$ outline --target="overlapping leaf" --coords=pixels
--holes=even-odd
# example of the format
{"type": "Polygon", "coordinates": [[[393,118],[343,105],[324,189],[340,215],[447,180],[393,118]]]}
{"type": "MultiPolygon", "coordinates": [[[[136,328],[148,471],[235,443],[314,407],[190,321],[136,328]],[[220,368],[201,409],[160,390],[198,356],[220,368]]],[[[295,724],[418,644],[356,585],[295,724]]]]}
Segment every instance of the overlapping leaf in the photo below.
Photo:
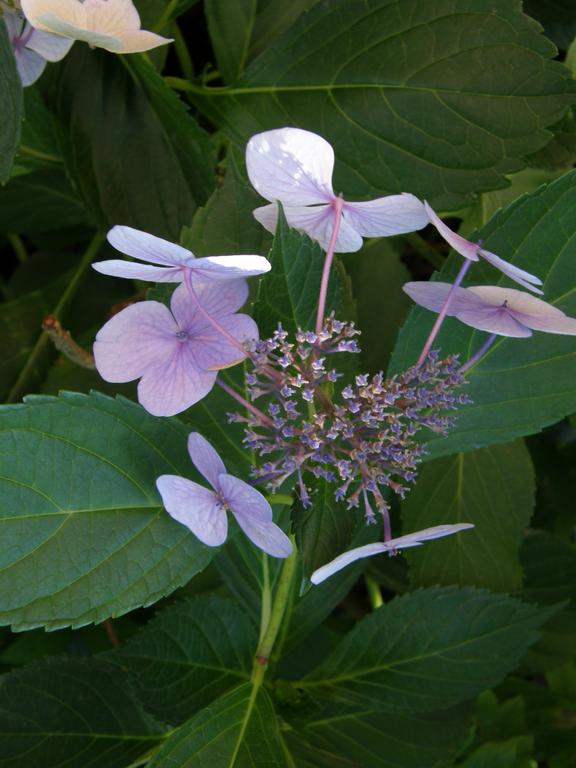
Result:
{"type": "Polygon", "coordinates": [[[500,682],[508,672],[516,666],[528,647],[538,636],[536,630],[551,614],[550,610],[527,605],[509,597],[469,588],[437,587],[418,591],[390,602],[363,620],[350,632],[331,656],[299,684],[314,695],[329,696],[335,701],[374,710],[401,713],[434,711],[471,698],[479,692],[500,682]]]}
{"type": "Polygon", "coordinates": [[[13,160],[20,140],[23,105],[22,87],[7,30],[3,20],[0,20],[0,113],[3,117],[0,121],[0,184],[5,183],[10,176],[13,160]]]}
{"type": "Polygon", "coordinates": [[[437,460],[424,466],[420,473],[418,482],[403,506],[403,529],[409,531],[418,530],[440,524],[468,522],[474,524],[475,528],[424,547],[406,551],[412,586],[426,586],[436,584],[471,584],[497,591],[514,591],[522,581],[519,551],[524,529],[530,521],[534,504],[534,475],[529,455],[521,441],[510,445],[493,447],[437,460]]]}
{"type": "Polygon", "coordinates": [[[556,54],[553,45],[541,35],[539,26],[521,13],[521,3],[507,0],[404,0],[368,0],[360,6],[356,0],[324,0],[302,16],[249,66],[244,77],[231,88],[193,90],[194,103],[241,146],[256,131],[293,124],[319,133],[333,143],[339,162],[336,169],[336,187],[349,195],[367,196],[407,190],[447,207],[459,207],[475,192],[507,185],[504,176],[523,167],[522,157],[544,145],[550,137],[545,127],[555,123],[574,99],[574,87],[564,66],[547,60],[556,54]]]}
{"type": "Polygon", "coordinates": [[[0,622],[20,628],[80,626],[151,603],[180,586],[206,565],[213,553],[164,512],[154,483],[157,476],[164,473],[189,474],[191,468],[186,449],[187,427],[174,420],[157,420],[129,401],[113,400],[98,394],[88,396],[68,394],[57,398],[35,396],[22,405],[0,407],[0,481],[2,548],[0,568],[0,622]]]}
{"type": "Polygon", "coordinates": [[[125,675],[118,669],[102,661],[73,659],[47,660],[3,676],[0,708],[0,767],[5,768],[44,768],[48,766],[74,768],[123,768],[161,740],[163,727],[144,711],[131,692],[125,675]]]}
{"type": "MultiPolygon", "coordinates": [[[[459,409],[456,425],[447,437],[435,438],[428,442],[431,456],[440,456],[511,440],[516,437],[536,432],[576,410],[576,339],[571,336],[558,336],[536,332],[530,339],[499,338],[481,361],[468,374],[469,384],[466,389],[473,402],[459,409]]],[[[576,172],[571,172],[551,184],[523,197],[492,218],[479,234],[486,248],[521,267],[538,274],[544,282],[545,299],[570,315],[576,315],[576,289],[574,285],[574,258],[576,238],[576,172]]],[[[392,362],[393,371],[401,369],[415,362],[432,325],[434,316],[425,310],[414,308],[400,334],[392,362]]],[[[456,351],[464,361],[482,344],[486,336],[448,317],[435,346],[445,354],[456,351]]],[[[475,265],[468,271],[467,284],[510,284],[505,278],[485,264],[475,265]]],[[[452,256],[438,278],[451,279],[461,262],[461,257],[452,256]]]]}

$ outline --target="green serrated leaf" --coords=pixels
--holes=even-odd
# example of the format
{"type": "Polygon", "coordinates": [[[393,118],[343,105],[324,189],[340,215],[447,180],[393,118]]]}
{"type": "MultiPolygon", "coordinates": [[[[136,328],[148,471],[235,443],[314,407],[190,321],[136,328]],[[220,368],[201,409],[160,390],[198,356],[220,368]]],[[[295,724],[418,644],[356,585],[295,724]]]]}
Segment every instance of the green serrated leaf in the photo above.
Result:
{"type": "Polygon", "coordinates": [[[522,581],[519,551],[524,529],[529,523],[534,505],[534,474],[529,454],[521,441],[512,444],[493,447],[437,460],[425,465],[419,475],[418,482],[403,505],[402,514],[405,532],[410,532],[441,524],[468,522],[474,524],[475,528],[414,551],[408,550],[404,553],[410,567],[411,586],[429,586],[435,584],[469,584],[497,591],[514,591],[522,581]]]}
{"type": "Polygon", "coordinates": [[[105,659],[127,670],[134,681],[139,698],[150,713],[173,725],[179,725],[229,689],[249,680],[257,639],[256,627],[239,607],[231,601],[214,596],[192,598],[178,602],[163,611],[119,650],[105,653],[105,659]]]}
{"type": "Polygon", "coordinates": [[[298,684],[313,695],[329,696],[333,700],[374,710],[403,713],[431,711],[451,706],[472,697],[481,691],[498,683],[516,666],[529,645],[537,639],[537,630],[553,613],[555,609],[539,609],[508,597],[470,588],[438,587],[415,592],[393,600],[360,622],[347,636],[332,655],[310,675],[298,684]]]}
{"type": "Polygon", "coordinates": [[[255,690],[250,684],[245,684],[224,695],[185,724],[172,736],[165,743],[149,764],[149,768],[253,768],[281,768],[286,764],[281,745],[278,721],[269,697],[264,689],[255,690]]]}
{"type": "Polygon", "coordinates": [[[68,393],[56,398],[36,395],[20,405],[0,407],[0,454],[2,461],[0,496],[3,501],[0,521],[3,543],[0,582],[0,622],[17,628],[83,626],[151,603],[185,583],[209,563],[214,551],[201,545],[184,526],[177,524],[164,512],[154,481],[162,473],[189,475],[192,470],[186,448],[187,427],[175,419],[156,419],[130,401],[116,400],[94,393],[90,396],[68,393]]]}
{"type": "Polygon", "coordinates": [[[69,768],[125,768],[130,762],[161,741],[163,728],[151,716],[144,712],[139,702],[133,697],[124,674],[117,668],[102,661],[83,659],[54,659],[35,664],[3,676],[0,709],[0,767],[5,768],[44,768],[62,766],[69,768]]]}
{"type": "MultiPolygon", "coordinates": [[[[257,300],[254,305],[254,317],[259,326],[262,337],[271,336],[281,322],[284,331],[293,332],[299,327],[305,329],[314,328],[319,291],[324,261],[324,253],[320,246],[305,235],[289,228],[284,215],[280,209],[277,228],[269,258],[272,266],[271,272],[260,280],[257,300]]],[[[336,270],[332,270],[326,303],[326,314],[338,307],[341,291],[339,276],[336,270]]]]}
{"type": "Polygon", "coordinates": [[[228,89],[190,89],[194,103],[240,146],[255,132],[291,124],[320,133],[333,144],[339,162],[336,167],[336,189],[360,198],[409,190],[443,208],[457,208],[471,200],[474,193],[507,185],[504,176],[523,167],[523,157],[544,145],[551,137],[545,127],[556,123],[575,98],[575,87],[566,68],[551,59],[556,49],[540,32],[539,26],[521,13],[520,0],[429,0],[424,4],[418,0],[368,0],[361,5],[355,0],[324,0],[302,16],[249,66],[243,79],[228,89]]]}
{"type": "Polygon", "coordinates": [[[131,61],[83,46],[75,46],[66,59],[54,68],[47,95],[47,101],[56,119],[67,171],[80,197],[95,219],[104,227],[120,223],[136,227],[176,241],[183,223],[190,220],[197,206],[204,204],[212,190],[213,151],[209,140],[177,97],[148,63],[130,56],[131,61]]]}
{"type": "Polygon", "coordinates": [[[0,20],[0,113],[3,117],[0,121],[0,184],[4,184],[9,179],[14,157],[20,141],[21,129],[21,123],[23,115],[23,91],[7,29],[3,20],[0,20]]]}
{"type": "MultiPolygon", "coordinates": [[[[576,410],[576,347],[573,338],[535,332],[529,340],[499,337],[481,361],[469,371],[467,392],[473,403],[458,410],[456,424],[447,437],[430,439],[428,443],[431,458],[503,442],[536,432],[576,410]]],[[[521,267],[536,273],[544,282],[544,299],[571,315],[576,314],[572,242],[576,232],[576,220],[573,213],[576,202],[576,172],[573,171],[533,193],[522,197],[503,211],[497,213],[478,234],[486,248],[521,267]]],[[[417,307],[412,310],[400,334],[390,366],[396,372],[414,363],[433,324],[433,314],[417,307]]],[[[454,318],[447,318],[435,344],[444,355],[455,351],[464,361],[484,342],[486,335],[460,323],[454,318]]],[[[484,262],[474,265],[468,272],[466,284],[506,284],[507,279],[484,262]]],[[[452,279],[462,260],[453,254],[437,277],[441,280],[452,279]]]]}
{"type": "Polygon", "coordinates": [[[243,72],[246,63],[251,36],[257,8],[257,0],[236,0],[232,5],[226,0],[206,0],[204,7],[211,40],[220,72],[225,83],[234,83],[243,72]]]}

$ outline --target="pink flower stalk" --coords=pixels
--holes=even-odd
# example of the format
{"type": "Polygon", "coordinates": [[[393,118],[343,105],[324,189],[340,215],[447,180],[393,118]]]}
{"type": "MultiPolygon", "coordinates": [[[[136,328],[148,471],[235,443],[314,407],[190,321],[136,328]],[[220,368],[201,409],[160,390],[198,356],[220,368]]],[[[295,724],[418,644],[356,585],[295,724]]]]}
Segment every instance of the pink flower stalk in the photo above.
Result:
{"type": "Polygon", "coordinates": [[[340,555],[333,560],[316,570],[310,577],[311,582],[316,585],[322,582],[356,560],[382,553],[395,554],[401,549],[419,546],[426,541],[443,537],[474,527],[470,522],[450,525],[441,525],[429,528],[394,539],[383,542],[379,542],[362,546],[348,551],[340,555]]]}
{"type": "Polygon", "coordinates": [[[3,16],[10,40],[21,81],[24,87],[32,85],[42,74],[48,61],[55,62],[65,57],[75,41],[35,29],[19,13],[5,10],[3,16]]]}
{"type": "Polygon", "coordinates": [[[425,209],[430,221],[447,243],[462,256],[470,261],[478,261],[482,257],[500,271],[514,281],[531,291],[542,294],[541,290],[535,286],[542,285],[542,281],[536,276],[509,263],[498,256],[484,249],[480,243],[475,243],[466,239],[453,231],[440,219],[428,203],[424,202],[425,209]]]}
{"type": "Polygon", "coordinates": [[[111,276],[154,282],[180,282],[184,280],[185,271],[189,270],[196,282],[231,280],[258,275],[270,271],[271,265],[266,259],[258,255],[230,255],[196,258],[192,252],[181,246],[131,227],[118,225],[112,228],[107,235],[108,242],[116,249],[134,258],[147,263],[143,264],[114,259],[100,262],[96,262],[91,266],[99,272],[111,276]]]}
{"type": "Polygon", "coordinates": [[[282,204],[289,226],[304,232],[327,250],[333,232],[337,231],[334,252],[354,252],[362,247],[364,237],[382,237],[413,231],[426,226],[428,219],[421,201],[411,194],[405,193],[383,197],[365,202],[349,202],[341,199],[333,192],[332,182],[334,151],[330,144],[317,134],[297,128],[287,127],[257,134],[250,139],[246,152],[247,171],[251,182],[260,195],[272,203],[254,210],[255,217],[267,230],[275,232],[278,214],[277,200],[282,204]],[[340,224],[336,230],[336,219],[340,224]]]}
{"type": "Polygon", "coordinates": [[[518,337],[531,337],[533,330],[565,335],[576,335],[576,319],[569,317],[559,309],[544,301],[522,291],[494,286],[478,286],[453,289],[452,284],[437,282],[411,282],[403,285],[403,290],[418,304],[434,312],[439,312],[445,305],[448,294],[453,291],[447,314],[474,328],[501,336],[518,337]]]}
{"type": "Polygon", "coordinates": [[[158,416],[170,416],[185,410],[208,394],[214,385],[218,370],[235,365],[247,356],[242,347],[245,342],[258,340],[258,330],[255,322],[248,315],[235,313],[245,302],[248,295],[247,283],[243,280],[233,280],[223,283],[200,283],[196,288],[196,295],[199,305],[191,301],[185,285],[178,286],[171,297],[171,310],[158,301],[143,301],[127,307],[112,318],[98,332],[94,346],[95,363],[100,375],[108,382],[126,382],[139,378],[138,401],[152,414],[158,416]]]}
{"type": "Polygon", "coordinates": [[[210,489],[190,480],[174,475],[162,475],[155,481],[167,512],[178,522],[184,525],[203,543],[211,547],[220,546],[226,540],[228,529],[227,510],[231,512],[247,537],[259,548],[273,557],[286,558],[292,553],[292,545],[289,538],[274,522],[270,505],[261,493],[245,482],[227,473],[221,458],[209,442],[198,433],[190,433],[188,440],[188,450],[193,464],[210,485],[210,489]]]}

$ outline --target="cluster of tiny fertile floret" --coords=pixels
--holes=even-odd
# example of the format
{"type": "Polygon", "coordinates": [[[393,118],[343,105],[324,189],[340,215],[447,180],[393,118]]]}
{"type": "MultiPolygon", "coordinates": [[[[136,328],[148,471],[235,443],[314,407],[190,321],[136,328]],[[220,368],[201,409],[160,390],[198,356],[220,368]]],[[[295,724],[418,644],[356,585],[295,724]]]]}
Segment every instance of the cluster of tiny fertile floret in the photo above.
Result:
{"type": "Polygon", "coordinates": [[[356,375],[353,384],[339,386],[343,375],[330,365],[336,353],[356,353],[360,351],[356,338],[359,333],[352,323],[340,321],[330,316],[320,333],[298,330],[292,343],[281,326],[270,339],[257,342],[251,353],[252,369],[246,376],[247,391],[252,401],[259,401],[260,415],[230,414],[230,420],[246,422],[244,443],[261,457],[262,463],[253,469],[255,479],[276,491],[289,476],[296,474],[301,502],[307,507],[311,502],[306,483],[306,472],[334,484],[336,500],[346,500],[349,508],[358,506],[362,499],[368,522],[375,519],[374,504],[378,512],[387,513],[383,492],[386,486],[402,496],[416,477],[416,468],[425,450],[415,437],[422,427],[445,435],[455,418],[446,413],[469,401],[467,395],[456,392],[464,382],[455,355],[439,361],[437,353],[431,353],[423,364],[386,379],[382,373],[356,375]]]}

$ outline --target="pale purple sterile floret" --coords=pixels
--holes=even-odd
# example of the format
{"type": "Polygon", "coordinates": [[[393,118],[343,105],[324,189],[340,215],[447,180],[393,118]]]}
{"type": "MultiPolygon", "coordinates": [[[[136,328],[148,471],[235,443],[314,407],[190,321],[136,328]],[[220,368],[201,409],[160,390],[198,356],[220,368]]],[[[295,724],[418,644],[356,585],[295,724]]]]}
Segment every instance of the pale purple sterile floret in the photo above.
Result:
{"type": "MultiPolygon", "coordinates": [[[[474,328],[502,336],[517,337],[530,337],[534,330],[563,335],[576,335],[576,319],[569,317],[559,309],[544,301],[522,291],[494,286],[475,286],[467,288],[458,288],[454,290],[447,314],[474,328]]],[[[403,289],[416,303],[434,312],[440,312],[452,287],[450,284],[438,282],[412,282],[404,285],[403,289]]]]}
{"type": "Polygon", "coordinates": [[[48,61],[55,62],[64,58],[75,41],[33,28],[21,14],[15,11],[5,10],[3,16],[14,55],[19,75],[23,86],[30,86],[40,77],[48,61]]]}
{"type": "Polygon", "coordinates": [[[311,576],[311,582],[316,585],[322,582],[351,563],[364,558],[383,553],[393,554],[402,549],[419,546],[426,541],[443,537],[474,527],[471,523],[460,523],[436,526],[383,542],[379,542],[366,545],[350,550],[338,556],[333,560],[317,569],[311,576]]]}
{"type": "MultiPolygon", "coordinates": [[[[108,382],[126,382],[139,378],[138,401],[152,414],[158,416],[170,416],[185,410],[205,396],[214,386],[218,370],[232,366],[244,359],[241,349],[211,325],[195,303],[191,301],[185,286],[181,285],[173,292],[170,309],[158,301],[145,301],[134,304],[121,311],[105,324],[98,332],[94,346],[95,363],[100,375],[108,382]]],[[[232,280],[222,283],[200,283],[196,288],[197,297],[206,313],[241,344],[258,340],[258,330],[255,322],[248,315],[235,313],[245,302],[248,295],[247,283],[243,280],[232,280]]]]}
{"type": "Polygon", "coordinates": [[[155,282],[183,282],[185,270],[190,270],[195,282],[219,281],[250,277],[268,272],[271,266],[266,258],[254,254],[213,256],[201,258],[196,258],[190,250],[145,232],[126,226],[117,225],[108,232],[107,239],[112,246],[123,253],[148,264],[144,264],[120,260],[110,260],[93,263],[93,268],[106,275],[155,282]]]}
{"type": "Polygon", "coordinates": [[[247,146],[246,159],[248,174],[252,184],[262,197],[272,204],[255,209],[254,216],[265,228],[272,232],[276,229],[278,214],[278,200],[282,205],[289,226],[304,232],[326,249],[333,231],[338,209],[341,205],[341,219],[334,251],[339,252],[354,252],[362,247],[363,237],[377,237],[394,235],[420,229],[427,225],[428,219],[422,203],[414,195],[407,193],[392,195],[364,202],[349,202],[341,199],[334,193],[332,182],[334,163],[334,150],[326,140],[314,133],[296,128],[287,127],[257,134],[251,138],[247,146]]]}
{"type": "Polygon", "coordinates": [[[425,211],[430,221],[447,243],[462,256],[471,261],[478,261],[481,256],[493,266],[511,279],[529,290],[542,294],[541,290],[535,286],[542,285],[542,281],[536,276],[511,264],[493,253],[483,248],[481,243],[476,243],[468,240],[451,230],[437,215],[428,203],[424,202],[425,211]]]}
{"type": "Polygon", "coordinates": [[[188,449],[192,463],[213,488],[209,489],[190,480],[174,475],[162,475],[155,481],[166,509],[173,519],[186,526],[201,542],[211,547],[220,546],[226,540],[228,529],[227,510],[231,512],[247,537],[259,548],[273,557],[284,558],[291,554],[292,546],[289,538],[273,521],[272,510],[269,503],[261,493],[245,482],[227,473],[221,458],[209,442],[200,433],[190,433],[188,441],[188,449]]]}

